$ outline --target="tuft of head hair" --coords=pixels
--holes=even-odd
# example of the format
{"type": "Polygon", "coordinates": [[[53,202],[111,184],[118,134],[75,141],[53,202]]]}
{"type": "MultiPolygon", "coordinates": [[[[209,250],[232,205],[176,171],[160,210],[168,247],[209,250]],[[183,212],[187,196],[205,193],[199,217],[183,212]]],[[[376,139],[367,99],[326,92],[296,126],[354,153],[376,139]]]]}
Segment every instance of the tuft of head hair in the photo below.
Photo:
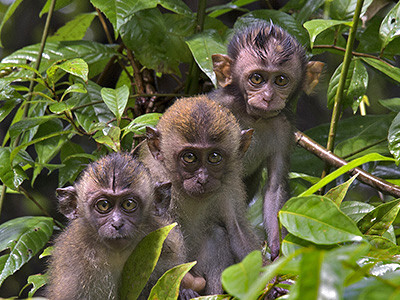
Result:
{"type": "Polygon", "coordinates": [[[275,60],[273,63],[281,64],[291,59],[295,54],[300,59],[301,65],[305,68],[307,61],[305,50],[303,46],[291,35],[280,27],[271,23],[261,21],[257,21],[246,27],[238,30],[232,38],[228,46],[228,55],[235,61],[238,57],[241,51],[245,50],[254,56],[262,59],[275,60]]]}
{"type": "Polygon", "coordinates": [[[115,191],[117,188],[122,189],[128,188],[133,185],[137,181],[148,176],[147,172],[144,166],[132,156],[127,153],[118,152],[109,154],[90,164],[87,167],[83,172],[79,180],[76,184],[78,191],[85,195],[87,189],[93,190],[94,186],[96,187],[108,189],[115,191]]]}
{"type": "Polygon", "coordinates": [[[180,98],[167,110],[161,118],[157,127],[162,133],[164,137],[171,136],[180,136],[186,143],[214,143],[232,140],[238,142],[240,138],[240,129],[236,119],[230,111],[214,101],[210,100],[206,95],[201,95],[194,97],[180,98]]]}

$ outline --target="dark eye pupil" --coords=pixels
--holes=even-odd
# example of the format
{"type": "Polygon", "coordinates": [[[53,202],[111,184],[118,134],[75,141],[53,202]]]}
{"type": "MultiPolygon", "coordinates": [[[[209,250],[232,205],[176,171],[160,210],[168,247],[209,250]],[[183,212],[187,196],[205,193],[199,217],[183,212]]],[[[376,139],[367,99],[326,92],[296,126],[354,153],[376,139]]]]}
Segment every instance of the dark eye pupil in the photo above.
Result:
{"type": "Polygon", "coordinates": [[[216,163],[220,162],[222,158],[220,154],[213,152],[215,153],[210,154],[209,159],[210,162],[212,163],[216,163]]]}
{"type": "Polygon", "coordinates": [[[123,208],[127,210],[134,210],[136,207],[136,202],[133,200],[129,199],[129,200],[124,201],[122,205],[123,208]]]}
{"type": "Polygon", "coordinates": [[[261,83],[262,81],[263,80],[261,75],[257,74],[253,74],[251,77],[251,82],[257,84],[261,83]]]}
{"type": "Polygon", "coordinates": [[[106,211],[110,209],[110,204],[109,202],[105,200],[103,200],[99,201],[96,205],[97,209],[101,211],[106,211]]]}
{"type": "Polygon", "coordinates": [[[186,153],[183,157],[184,161],[188,163],[191,163],[195,161],[196,160],[196,156],[192,153],[186,153]]]}

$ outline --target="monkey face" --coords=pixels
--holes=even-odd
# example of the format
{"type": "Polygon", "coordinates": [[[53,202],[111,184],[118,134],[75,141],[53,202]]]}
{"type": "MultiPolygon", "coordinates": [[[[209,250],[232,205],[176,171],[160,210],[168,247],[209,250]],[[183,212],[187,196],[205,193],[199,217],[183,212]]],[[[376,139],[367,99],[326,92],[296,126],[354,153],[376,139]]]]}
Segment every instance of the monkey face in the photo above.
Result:
{"type": "Polygon", "coordinates": [[[300,62],[294,55],[290,59],[280,60],[275,57],[276,53],[263,59],[252,56],[248,52],[243,51],[234,67],[234,75],[233,80],[238,82],[245,99],[245,106],[248,114],[255,117],[268,118],[278,115],[285,107],[287,103],[300,86],[301,70],[300,62]]]}
{"type": "Polygon", "coordinates": [[[96,193],[89,205],[88,209],[92,211],[90,215],[90,222],[96,229],[101,240],[109,246],[113,248],[123,248],[130,245],[131,241],[138,231],[141,222],[143,212],[142,202],[138,196],[131,193],[129,190],[125,191],[112,191],[103,189],[100,193],[96,193]]]}
{"type": "Polygon", "coordinates": [[[184,147],[176,156],[178,179],[184,191],[191,197],[202,197],[202,196],[216,191],[221,185],[221,179],[223,175],[224,166],[226,162],[226,157],[225,152],[220,149],[209,147],[184,147]]]}

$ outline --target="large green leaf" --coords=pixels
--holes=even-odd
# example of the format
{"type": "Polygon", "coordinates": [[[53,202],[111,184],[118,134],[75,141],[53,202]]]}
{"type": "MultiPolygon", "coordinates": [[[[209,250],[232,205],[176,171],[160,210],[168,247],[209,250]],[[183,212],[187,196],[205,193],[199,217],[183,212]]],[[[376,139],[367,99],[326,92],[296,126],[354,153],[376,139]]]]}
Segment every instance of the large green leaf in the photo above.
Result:
{"type": "Polygon", "coordinates": [[[131,121],[131,123],[124,128],[123,127],[124,132],[123,136],[130,132],[141,135],[145,134],[145,129],[147,126],[154,127],[156,126],[159,120],[162,115],[161,113],[148,113],[138,117],[131,121]]]}
{"type": "Polygon", "coordinates": [[[62,27],[58,29],[54,35],[48,37],[47,41],[63,41],[82,40],[84,37],[96,14],[94,11],[90,13],[78,14],[75,18],[68,22],[62,27]]]}
{"type": "Polygon", "coordinates": [[[13,88],[11,86],[7,85],[7,87],[0,89],[0,122],[2,122],[11,112],[15,107],[21,103],[23,99],[21,95],[13,88]]]}
{"type": "Polygon", "coordinates": [[[349,241],[362,241],[362,235],[354,222],[340,211],[337,205],[333,203],[330,199],[320,196],[313,195],[311,196],[291,198],[284,206],[279,213],[279,218],[282,224],[286,227],[288,231],[294,235],[317,244],[329,245],[349,241]]]}
{"type": "Polygon", "coordinates": [[[0,251],[8,249],[10,252],[1,256],[0,263],[0,286],[6,278],[14,273],[18,270],[43,248],[50,238],[53,231],[53,219],[46,217],[21,217],[9,221],[0,225],[0,251]]]}
{"type": "MultiPolygon", "coordinates": [[[[330,3],[330,16],[332,19],[341,20],[349,20],[353,18],[353,17],[357,2],[357,0],[335,0],[330,3]]],[[[361,16],[365,13],[367,9],[372,2],[372,0],[364,0],[363,2],[363,6],[361,12],[361,16]]]]}
{"type": "Polygon", "coordinates": [[[115,152],[119,152],[121,147],[120,143],[121,129],[117,126],[115,126],[111,124],[107,124],[102,130],[97,131],[95,135],[93,137],[98,143],[103,144],[109,147],[115,152]]]}
{"type": "Polygon", "coordinates": [[[110,110],[115,116],[117,120],[118,124],[121,120],[121,118],[125,110],[128,101],[129,95],[129,90],[128,86],[122,86],[116,89],[108,88],[102,88],[101,90],[101,94],[102,98],[110,110]]]}
{"type": "Polygon", "coordinates": [[[236,264],[229,267],[222,273],[221,280],[222,284],[224,288],[229,294],[234,296],[240,299],[246,299],[245,297],[249,290],[250,286],[254,283],[259,276],[262,266],[262,256],[260,251],[253,251],[244,258],[242,262],[236,264]]]}
{"type": "Polygon", "coordinates": [[[210,57],[214,54],[219,53],[226,53],[226,45],[222,40],[219,34],[214,30],[207,30],[199,34],[189,37],[186,41],[196,61],[200,68],[210,79],[213,83],[216,88],[217,82],[215,74],[213,70],[212,58],[210,57]]]}
{"type": "Polygon", "coordinates": [[[351,218],[356,223],[360,220],[368,213],[374,209],[374,206],[370,204],[364,202],[352,201],[345,201],[341,203],[340,207],[341,211],[351,218]]]}
{"type": "MultiPolygon", "coordinates": [[[[118,54],[115,50],[113,45],[106,45],[91,41],[81,40],[79,41],[72,41],[50,42],[47,43],[42,56],[39,72],[43,72],[49,68],[54,63],[63,59],[69,60],[67,59],[82,58],[89,66],[90,71],[89,78],[90,78],[100,73],[110,58],[118,54]]],[[[37,57],[40,46],[39,44],[34,44],[20,49],[3,59],[2,63],[22,64],[26,64],[26,62],[35,62],[37,57]]],[[[12,76],[22,76],[25,71],[21,71],[16,74],[12,76]]]]}
{"type": "Polygon", "coordinates": [[[379,32],[380,37],[383,42],[382,45],[382,49],[384,49],[391,41],[399,36],[400,36],[400,22],[399,18],[400,14],[400,3],[397,3],[385,17],[382,22],[380,27],[379,32]]]}
{"type": "Polygon", "coordinates": [[[28,177],[20,166],[13,163],[13,165],[10,158],[11,154],[11,149],[8,147],[0,147],[0,181],[8,187],[12,189],[17,190],[24,180],[29,178],[28,177]]]}
{"type": "Polygon", "coordinates": [[[91,132],[92,127],[101,122],[105,123],[113,119],[113,115],[106,105],[103,101],[101,95],[101,87],[95,83],[89,80],[87,87],[88,94],[75,93],[71,98],[70,101],[76,101],[76,106],[82,107],[74,111],[74,112],[78,122],[86,132],[91,132]]]}
{"type": "Polygon", "coordinates": [[[315,19],[305,22],[303,25],[307,30],[309,34],[310,38],[310,44],[312,49],[317,36],[322,32],[331,27],[343,24],[350,26],[352,24],[346,21],[332,20],[315,19]]]}
{"type": "Polygon", "coordinates": [[[133,16],[138,12],[146,9],[155,8],[159,5],[165,8],[178,14],[191,15],[192,13],[185,3],[179,0],[113,0],[109,1],[97,0],[90,0],[93,5],[102,11],[113,25],[115,32],[118,32],[125,23],[133,16]]]}
{"type": "MultiPolygon", "coordinates": [[[[55,4],[54,10],[56,11],[59,10],[64,7],[70,4],[73,0],[57,0],[55,4]]],[[[42,17],[42,15],[48,12],[51,4],[52,0],[47,0],[41,11],[39,15],[39,17],[42,17]]]]}
{"type": "Polygon", "coordinates": [[[121,299],[137,299],[148,280],[155,267],[161,252],[163,243],[169,233],[176,225],[176,223],[164,227],[152,232],[142,239],[129,257],[124,266],[121,277],[121,287],[119,291],[121,299]]]}
{"type": "Polygon", "coordinates": [[[400,114],[399,112],[393,121],[389,129],[388,134],[389,149],[391,153],[396,159],[396,160],[400,160],[400,114]]]}
{"type": "Polygon", "coordinates": [[[187,272],[189,272],[192,267],[197,263],[195,262],[192,262],[180,265],[179,265],[169,270],[160,278],[156,284],[152,289],[148,299],[149,300],[169,299],[168,300],[178,299],[179,294],[179,290],[181,281],[187,272]]]}
{"type": "Polygon", "coordinates": [[[385,99],[379,100],[379,103],[383,106],[395,112],[400,112],[400,98],[392,98],[388,99],[385,99]]]}
{"type": "Polygon", "coordinates": [[[364,217],[357,222],[357,224],[360,229],[362,233],[372,235],[381,235],[386,232],[395,219],[400,209],[400,198],[387,203],[382,204],[378,206],[371,211],[367,213],[364,217]]]}
{"type": "Polygon", "coordinates": [[[255,10],[238,18],[234,26],[237,28],[245,27],[253,22],[262,20],[265,21],[270,21],[274,24],[278,25],[286,30],[290,34],[296,38],[300,43],[306,46],[309,42],[307,32],[298,21],[294,19],[291,15],[275,10],[255,10]]]}
{"type": "Polygon", "coordinates": [[[59,80],[59,79],[63,74],[59,75],[56,71],[60,69],[68,73],[78,77],[85,81],[86,83],[88,80],[88,75],[89,71],[88,66],[84,60],[80,58],[75,58],[77,59],[72,59],[64,61],[65,60],[58,61],[56,62],[48,69],[46,71],[49,81],[53,84],[57,81],[59,80]]]}
{"type": "Polygon", "coordinates": [[[194,32],[195,18],[182,15],[170,14],[163,14],[157,9],[148,9],[134,14],[120,29],[121,36],[124,42],[134,53],[137,59],[145,66],[158,72],[180,74],[179,65],[183,62],[189,62],[191,58],[189,49],[185,42],[186,37],[190,36],[194,32]]]}
{"type": "MultiPolygon", "coordinates": [[[[343,95],[342,106],[345,107],[352,106],[354,102],[356,108],[365,94],[368,86],[368,74],[366,69],[360,60],[356,59],[353,59],[350,64],[346,79],[343,95]]],[[[342,63],[335,71],[330,80],[328,90],[328,107],[332,108],[335,102],[338,86],[341,75],[342,67],[342,63]]]]}
{"type": "Polygon", "coordinates": [[[400,68],[395,67],[383,61],[372,58],[366,57],[364,57],[360,58],[374,68],[380,71],[391,78],[397,81],[398,82],[400,82],[400,68]]]}
{"type": "Polygon", "coordinates": [[[18,122],[13,124],[9,129],[10,137],[13,139],[17,137],[20,134],[34,127],[38,126],[47,122],[55,118],[57,118],[60,116],[52,115],[46,115],[48,116],[44,116],[29,118],[24,119],[18,122]]]}

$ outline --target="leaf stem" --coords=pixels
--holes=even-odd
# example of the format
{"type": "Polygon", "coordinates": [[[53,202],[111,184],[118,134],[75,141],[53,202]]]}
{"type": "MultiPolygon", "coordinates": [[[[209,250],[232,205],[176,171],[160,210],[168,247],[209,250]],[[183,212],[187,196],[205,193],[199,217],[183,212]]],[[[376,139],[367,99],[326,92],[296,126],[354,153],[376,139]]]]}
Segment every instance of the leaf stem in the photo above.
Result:
{"type": "MultiPolygon", "coordinates": [[[[185,94],[193,95],[194,94],[198,93],[199,87],[199,83],[200,69],[196,62],[194,58],[193,58],[190,66],[189,73],[187,80],[187,84],[185,90],[185,94]]],[[[204,26],[204,22],[206,13],[205,14],[207,0],[199,0],[198,3],[196,23],[195,33],[199,33],[203,31],[204,26]]]]}
{"type": "MultiPolygon", "coordinates": [[[[56,0],[52,0],[50,4],[50,5],[45,25],[42,36],[40,47],[35,64],[34,69],[39,70],[39,68],[41,61],[49,30],[50,24],[51,19],[54,11],[56,0]]],[[[33,95],[33,89],[35,84],[35,80],[37,76],[36,72],[34,72],[32,80],[30,82],[28,96],[27,100],[25,101],[25,105],[24,109],[23,118],[26,118],[28,114],[31,100],[33,95]]],[[[14,146],[17,146],[19,144],[22,134],[18,135],[14,143],[14,146]]]]}
{"type": "MultiPolygon", "coordinates": [[[[327,147],[327,151],[332,151],[334,147],[335,140],[337,127],[339,119],[341,114],[342,102],[346,79],[349,68],[350,63],[352,59],[352,52],[359,18],[363,4],[364,0],[357,0],[355,11],[353,16],[352,25],[350,29],[349,36],[347,43],[340,77],[338,87],[335,98],[330,127],[328,138],[327,147]]],[[[329,165],[326,165],[321,177],[325,177],[329,170],[329,165]]]]}

